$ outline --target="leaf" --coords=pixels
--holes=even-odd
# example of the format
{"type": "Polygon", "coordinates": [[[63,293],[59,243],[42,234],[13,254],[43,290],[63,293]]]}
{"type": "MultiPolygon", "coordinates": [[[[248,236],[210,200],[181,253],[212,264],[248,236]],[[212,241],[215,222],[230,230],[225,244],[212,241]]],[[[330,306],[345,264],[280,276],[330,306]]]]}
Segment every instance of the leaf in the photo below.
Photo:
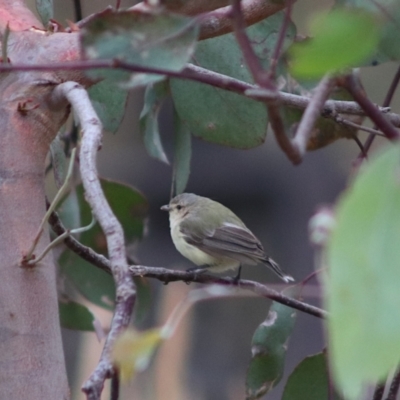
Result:
{"type": "MultiPolygon", "coordinates": [[[[198,24],[195,19],[166,12],[156,12],[124,11],[106,13],[90,21],[82,31],[82,44],[84,57],[91,60],[108,59],[116,59],[128,62],[138,67],[146,68],[158,68],[170,71],[180,71],[185,65],[193,54],[198,34],[198,24]]],[[[126,72],[113,70],[92,70],[87,73],[92,77],[102,77],[107,76],[111,78],[126,81],[130,74],[126,72]]]]}
{"type": "Polygon", "coordinates": [[[381,39],[379,45],[379,49],[383,54],[387,56],[389,60],[400,60],[400,52],[398,44],[399,40],[400,26],[400,1],[396,0],[391,2],[391,7],[386,5],[382,5],[379,9],[386,21],[382,24],[381,39]]]}
{"type": "Polygon", "coordinates": [[[126,90],[120,88],[110,79],[106,79],[89,88],[89,95],[96,112],[100,118],[103,125],[104,129],[112,133],[116,132],[124,116],[125,112],[128,94],[126,90]]]}
{"type": "Polygon", "coordinates": [[[399,167],[400,155],[399,145],[392,145],[372,161],[360,172],[352,186],[342,197],[337,206],[337,224],[332,233],[326,253],[327,261],[330,267],[329,274],[325,279],[326,291],[325,303],[330,313],[328,328],[332,368],[336,381],[350,399],[359,398],[363,384],[382,380],[400,361],[400,321],[397,317],[399,311],[400,295],[398,284],[400,280],[400,171],[399,167]]]}
{"type": "Polygon", "coordinates": [[[121,382],[125,383],[131,379],[135,372],[140,372],[147,368],[153,354],[160,344],[162,340],[159,327],[142,332],[138,332],[133,330],[127,330],[119,336],[116,340],[112,354],[112,360],[119,370],[121,382]]]}
{"type": "MultiPolygon", "coordinates": [[[[112,276],[87,262],[77,255],[69,251],[65,251],[61,256],[59,262],[62,271],[86,299],[100,306],[108,309],[112,309],[115,296],[115,290],[112,276]]],[[[113,211],[123,227],[126,241],[128,244],[143,237],[148,206],[147,202],[141,193],[135,189],[127,185],[102,179],[101,182],[104,193],[113,211]]],[[[92,248],[97,252],[103,254],[107,254],[106,239],[98,223],[96,223],[95,227],[88,231],[81,233],[80,240],[83,244],[92,248]]],[[[81,184],[76,189],[80,210],[81,225],[86,225],[90,223],[92,216],[89,206],[84,199],[83,188],[81,184]]],[[[65,201],[61,206],[64,207],[65,201]]]]}
{"type": "Polygon", "coordinates": [[[258,399],[273,388],[282,378],[287,347],[287,341],[292,332],[295,323],[296,311],[293,309],[276,302],[273,302],[270,308],[267,319],[258,327],[254,334],[252,341],[252,358],[247,372],[246,385],[246,400],[258,399]]]}
{"type": "Polygon", "coordinates": [[[59,302],[60,323],[63,328],[84,331],[94,331],[93,323],[95,318],[91,312],[86,307],[81,304],[71,301],[66,302],[59,302]]]}
{"type": "Polygon", "coordinates": [[[364,61],[367,57],[372,56],[378,43],[379,35],[379,28],[377,22],[372,14],[359,10],[337,9],[327,14],[320,14],[313,20],[310,30],[313,38],[304,42],[294,44],[290,50],[291,60],[291,70],[294,76],[308,79],[319,78],[329,72],[334,73],[346,68],[357,66],[364,61]]]}
{"type": "Polygon", "coordinates": [[[329,395],[329,380],[327,368],[327,361],[324,353],[319,353],[314,355],[306,357],[295,369],[290,376],[285,387],[282,400],[309,400],[313,399],[324,400],[339,400],[340,398],[335,392],[331,398],[329,395]]]}
{"type": "Polygon", "coordinates": [[[53,18],[53,0],[36,0],[36,8],[39,15],[43,24],[46,28],[47,24],[48,26],[49,20],[53,18]]]}
{"type": "Polygon", "coordinates": [[[179,118],[175,112],[175,145],[174,168],[175,196],[176,195],[183,193],[186,187],[189,178],[190,172],[191,150],[191,136],[190,132],[186,126],[179,118]]]}
{"type": "Polygon", "coordinates": [[[127,82],[121,83],[120,82],[120,86],[126,89],[131,89],[143,87],[147,87],[147,86],[155,84],[162,81],[166,79],[165,76],[161,75],[150,74],[140,73],[135,73],[137,74],[132,74],[127,82]]]}
{"type": "Polygon", "coordinates": [[[359,0],[335,0],[336,5],[346,7],[350,7],[357,8],[361,10],[372,12],[381,12],[383,7],[385,8],[392,5],[398,0],[375,0],[371,1],[359,0]]]}
{"type": "Polygon", "coordinates": [[[149,155],[169,165],[169,162],[162,146],[158,123],[158,115],[160,111],[162,103],[168,94],[168,84],[165,82],[160,82],[148,86],[145,93],[144,104],[143,108],[141,112],[139,121],[141,134],[143,135],[146,149],[149,155]]]}
{"type": "Polygon", "coordinates": [[[149,311],[151,306],[151,288],[148,279],[138,276],[133,277],[136,288],[136,300],[134,312],[134,322],[136,326],[142,323],[149,311]]]}
{"type": "MultiPolygon", "coordinates": [[[[245,149],[255,147],[262,144],[265,140],[268,122],[265,105],[231,92],[203,84],[176,79],[171,79],[171,91],[176,110],[180,118],[194,135],[208,141],[236,148],[245,149]]],[[[251,76],[244,64],[243,57],[233,34],[227,34],[219,37],[202,41],[198,44],[194,60],[199,66],[248,82],[252,82],[251,76]]],[[[280,12],[263,21],[249,27],[246,31],[263,66],[267,71],[270,61],[270,56],[273,52],[284,14],[280,12]]],[[[286,40],[291,43],[295,34],[294,25],[289,25],[286,40]]]]}
{"type": "Polygon", "coordinates": [[[50,148],[51,160],[54,173],[55,182],[58,189],[62,186],[65,180],[66,175],[68,167],[67,161],[65,153],[63,144],[58,134],[52,142],[51,141],[50,148]]]}

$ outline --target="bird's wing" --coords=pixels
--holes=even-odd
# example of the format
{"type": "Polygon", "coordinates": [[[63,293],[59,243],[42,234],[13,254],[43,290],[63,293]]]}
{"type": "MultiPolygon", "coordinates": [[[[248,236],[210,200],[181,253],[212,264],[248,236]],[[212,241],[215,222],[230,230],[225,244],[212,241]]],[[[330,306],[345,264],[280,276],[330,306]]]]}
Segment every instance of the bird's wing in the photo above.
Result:
{"type": "Polygon", "coordinates": [[[206,232],[194,232],[185,227],[183,223],[180,230],[186,242],[194,246],[208,254],[218,257],[228,257],[247,264],[255,264],[259,262],[267,262],[268,258],[266,256],[262,246],[258,239],[247,229],[233,224],[226,224],[212,231],[206,232]]]}

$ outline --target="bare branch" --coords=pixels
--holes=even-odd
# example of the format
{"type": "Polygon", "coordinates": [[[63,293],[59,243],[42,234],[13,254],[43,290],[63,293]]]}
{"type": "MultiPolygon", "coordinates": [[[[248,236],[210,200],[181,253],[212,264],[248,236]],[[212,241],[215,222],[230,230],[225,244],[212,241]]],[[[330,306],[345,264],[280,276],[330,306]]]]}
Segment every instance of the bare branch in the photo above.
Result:
{"type": "Polygon", "coordinates": [[[307,108],[304,113],[297,129],[296,134],[292,142],[293,146],[298,149],[301,158],[303,157],[306,151],[308,141],[314,125],[322,110],[324,105],[332,90],[335,80],[330,75],[326,75],[319,83],[316,88],[307,108]]]}
{"type": "MultiPolygon", "coordinates": [[[[391,83],[382,105],[384,107],[388,107],[390,104],[393,98],[394,94],[397,89],[400,79],[400,67],[399,67],[391,83]]],[[[365,157],[364,154],[367,154],[375,138],[375,135],[371,133],[365,142],[364,146],[363,147],[364,151],[359,154],[357,158],[356,163],[360,163],[363,159],[365,157]]],[[[398,127],[393,121],[391,121],[393,125],[397,126],[398,127]]],[[[374,126],[374,129],[376,129],[376,126],[374,126]]]]}
{"type": "Polygon", "coordinates": [[[242,11],[241,0],[232,0],[232,10],[231,14],[233,19],[234,31],[235,36],[243,54],[245,62],[254,80],[259,86],[272,92],[276,92],[276,88],[274,82],[270,80],[269,75],[263,68],[258,58],[253,49],[250,41],[246,33],[246,23],[242,11]]]}
{"type": "Polygon", "coordinates": [[[290,20],[292,11],[292,7],[295,0],[288,0],[286,9],[284,19],[281,26],[275,48],[273,54],[271,58],[271,63],[270,67],[269,74],[270,79],[275,79],[276,75],[276,68],[278,64],[279,59],[281,56],[282,49],[287,29],[289,25],[290,20]]]}
{"type": "Polygon", "coordinates": [[[302,158],[297,148],[294,146],[286,135],[284,125],[281,117],[277,99],[278,93],[274,81],[270,78],[274,77],[263,69],[262,65],[259,60],[253,49],[249,39],[246,33],[246,23],[242,13],[241,0],[232,0],[232,15],[234,23],[234,32],[238,43],[242,51],[246,64],[254,80],[266,93],[269,99],[266,103],[270,123],[278,143],[281,148],[290,160],[295,164],[300,163],[302,158]]]}
{"type": "MultiPolygon", "coordinates": [[[[233,31],[233,27],[231,17],[231,6],[227,6],[208,13],[201,17],[200,34],[199,40],[202,40],[222,35],[233,31]]],[[[243,17],[247,26],[250,26],[271,16],[285,8],[288,1],[276,2],[272,0],[242,0],[242,11],[243,17]]]]}
{"type": "Polygon", "coordinates": [[[391,140],[399,139],[400,135],[391,122],[384,116],[380,113],[378,107],[372,103],[366,95],[362,88],[361,88],[353,75],[348,75],[345,79],[344,86],[363,109],[365,113],[376,125],[387,137],[391,140]]]}
{"type": "MultiPolygon", "coordinates": [[[[125,70],[133,72],[163,75],[170,77],[185,79],[202,83],[216,87],[239,94],[260,102],[271,102],[271,92],[260,88],[252,84],[188,63],[182,71],[178,72],[156,68],[144,67],[116,60],[99,60],[97,61],[85,61],[67,62],[40,64],[0,64],[0,72],[23,71],[87,70],[96,68],[119,69],[125,70]]],[[[366,116],[365,112],[358,103],[353,101],[331,100],[327,100],[324,105],[321,116],[325,117],[332,118],[339,113],[353,115],[366,116]]],[[[297,95],[285,92],[277,92],[276,98],[274,94],[272,101],[288,106],[303,110],[307,107],[310,101],[309,97],[297,95]]],[[[379,112],[383,114],[395,127],[400,127],[400,115],[395,113],[391,113],[389,107],[380,107],[376,105],[379,112]]]]}
{"type": "Polygon", "coordinates": [[[98,176],[96,165],[96,154],[101,145],[102,131],[102,125],[91,104],[86,90],[80,85],[74,82],[65,82],[55,87],[53,96],[56,103],[66,98],[72,106],[80,122],[83,133],[80,154],[80,167],[82,180],[85,191],[85,196],[106,237],[111,269],[116,286],[116,304],[110,331],[107,337],[99,363],[95,370],[83,387],[88,399],[100,399],[105,379],[110,378],[113,374],[113,368],[110,358],[110,352],[113,344],[119,333],[127,327],[131,317],[135,296],[134,284],[130,276],[126,259],[126,254],[123,231],[121,225],[113,213],[103,193],[98,176]]]}

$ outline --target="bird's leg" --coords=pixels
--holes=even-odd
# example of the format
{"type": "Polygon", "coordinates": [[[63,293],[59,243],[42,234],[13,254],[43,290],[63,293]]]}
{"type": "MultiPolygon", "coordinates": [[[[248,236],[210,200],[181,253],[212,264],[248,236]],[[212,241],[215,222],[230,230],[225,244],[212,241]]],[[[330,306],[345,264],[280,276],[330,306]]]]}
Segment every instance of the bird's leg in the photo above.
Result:
{"type": "Polygon", "coordinates": [[[242,266],[240,265],[238,269],[237,275],[233,278],[233,282],[236,286],[237,285],[239,281],[241,276],[241,272],[242,266]]]}

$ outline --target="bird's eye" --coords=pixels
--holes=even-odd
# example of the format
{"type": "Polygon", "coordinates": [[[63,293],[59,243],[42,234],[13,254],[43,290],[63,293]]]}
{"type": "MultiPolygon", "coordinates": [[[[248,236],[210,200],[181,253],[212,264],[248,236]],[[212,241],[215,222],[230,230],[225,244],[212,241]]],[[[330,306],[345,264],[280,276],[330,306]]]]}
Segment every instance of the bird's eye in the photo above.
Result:
{"type": "Polygon", "coordinates": [[[179,212],[183,207],[181,205],[177,205],[176,208],[179,212]]]}

